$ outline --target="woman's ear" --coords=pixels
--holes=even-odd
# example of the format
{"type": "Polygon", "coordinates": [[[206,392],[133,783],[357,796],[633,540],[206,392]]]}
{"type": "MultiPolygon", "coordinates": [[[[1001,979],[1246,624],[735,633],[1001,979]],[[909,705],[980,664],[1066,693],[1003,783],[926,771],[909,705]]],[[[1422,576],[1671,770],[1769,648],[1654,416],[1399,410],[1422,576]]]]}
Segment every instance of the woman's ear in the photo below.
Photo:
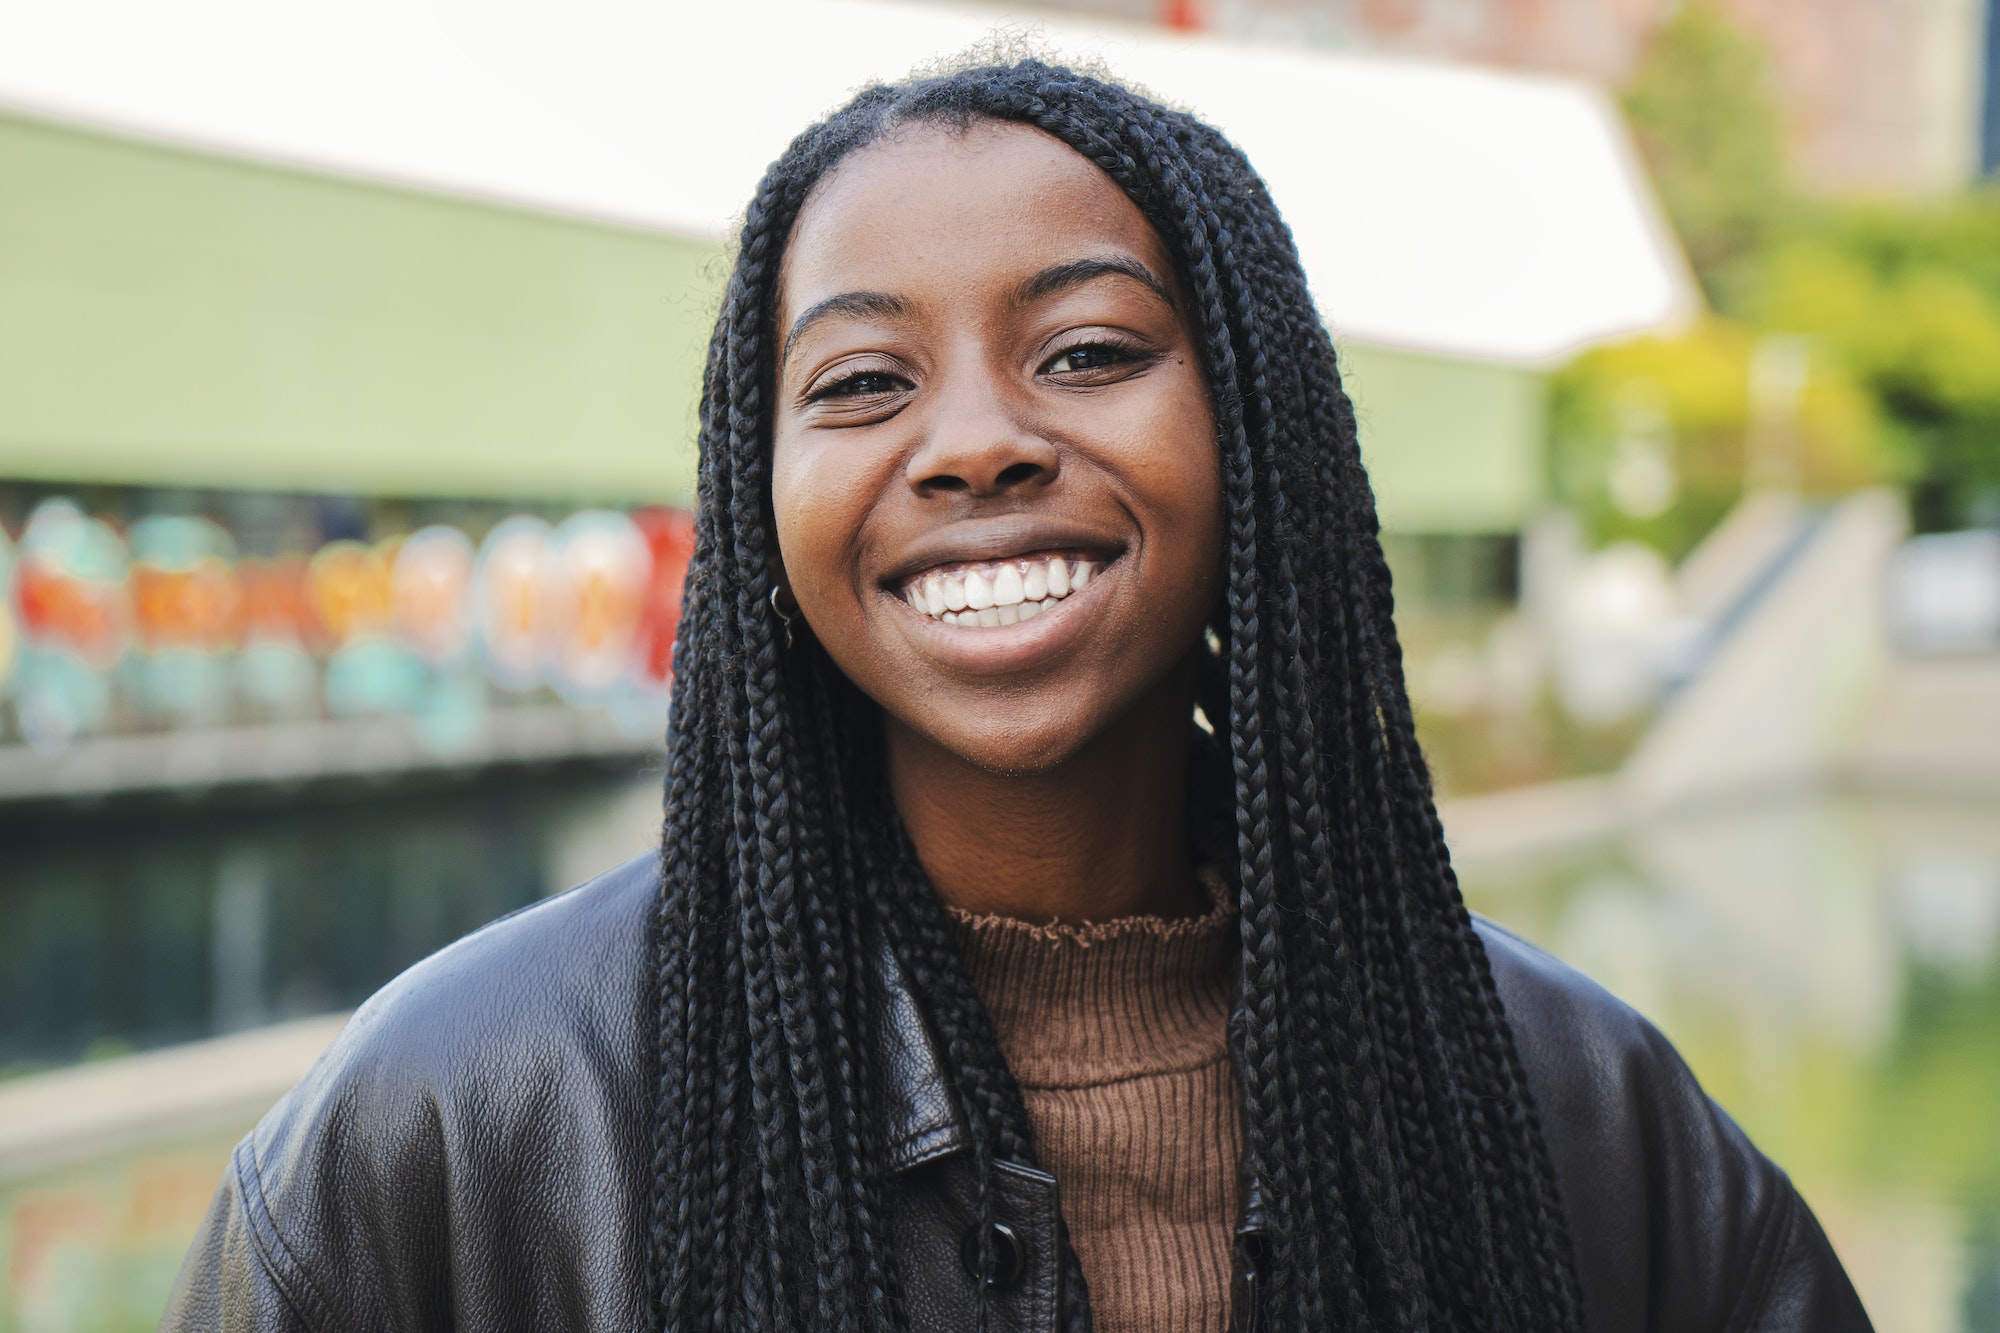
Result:
{"type": "Polygon", "coordinates": [[[792,591],[788,575],[781,556],[774,553],[767,560],[767,571],[773,583],[772,599],[774,608],[788,621],[799,614],[798,604],[792,591]]]}
{"type": "Polygon", "coordinates": [[[775,555],[769,561],[768,568],[772,581],[769,601],[773,612],[782,624],[786,648],[790,649],[794,643],[794,621],[799,618],[800,608],[790,586],[788,578],[781,559],[775,555]]]}

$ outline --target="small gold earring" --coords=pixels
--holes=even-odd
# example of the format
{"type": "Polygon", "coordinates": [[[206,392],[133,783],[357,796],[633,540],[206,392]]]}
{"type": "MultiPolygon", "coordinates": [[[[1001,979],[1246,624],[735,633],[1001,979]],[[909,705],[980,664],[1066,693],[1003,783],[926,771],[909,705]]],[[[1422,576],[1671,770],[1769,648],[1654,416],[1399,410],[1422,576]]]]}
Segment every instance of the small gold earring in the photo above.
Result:
{"type": "Polygon", "coordinates": [[[773,612],[783,623],[786,649],[790,650],[794,644],[792,624],[795,615],[786,613],[780,604],[780,596],[785,590],[782,584],[774,584],[769,599],[773,612]]]}

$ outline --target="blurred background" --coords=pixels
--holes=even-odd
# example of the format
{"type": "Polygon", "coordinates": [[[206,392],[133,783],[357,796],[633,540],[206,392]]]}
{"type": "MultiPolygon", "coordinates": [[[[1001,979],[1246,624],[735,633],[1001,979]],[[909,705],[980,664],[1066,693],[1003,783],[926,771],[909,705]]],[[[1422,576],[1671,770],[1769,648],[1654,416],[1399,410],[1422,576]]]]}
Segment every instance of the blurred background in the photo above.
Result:
{"type": "Polygon", "coordinates": [[[149,1329],[233,1141],[298,1077],[353,1005],[413,961],[482,923],[645,849],[655,837],[668,657],[689,546],[695,397],[733,217],[789,136],[860,84],[996,39],[1102,63],[1220,124],[1270,180],[1342,352],[1386,526],[1413,694],[1459,871],[1473,905],[1553,949],[1650,1015],[1819,1211],[1881,1327],[1923,1333],[2000,1331],[2000,189],[2000,14],[1993,0],[1077,0],[1039,10],[839,0],[517,2],[0,0],[0,1331],[149,1329]]]}

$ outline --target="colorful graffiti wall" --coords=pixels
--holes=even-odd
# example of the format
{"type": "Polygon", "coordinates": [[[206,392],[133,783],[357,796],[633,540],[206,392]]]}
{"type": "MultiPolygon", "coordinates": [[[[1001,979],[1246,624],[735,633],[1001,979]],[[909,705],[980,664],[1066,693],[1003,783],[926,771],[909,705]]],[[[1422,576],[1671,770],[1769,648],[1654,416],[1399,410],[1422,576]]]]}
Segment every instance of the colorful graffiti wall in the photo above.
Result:
{"type": "Polygon", "coordinates": [[[660,733],[693,527],[688,514],[668,508],[590,509],[559,516],[485,513],[474,523],[312,523],[316,502],[299,498],[278,542],[260,530],[253,554],[226,520],[208,512],[165,512],[155,496],[138,518],[100,512],[55,493],[25,505],[14,523],[0,519],[0,741],[55,751],[94,735],[387,715],[409,716],[441,746],[477,723],[487,710],[541,699],[606,709],[638,735],[660,733]]]}

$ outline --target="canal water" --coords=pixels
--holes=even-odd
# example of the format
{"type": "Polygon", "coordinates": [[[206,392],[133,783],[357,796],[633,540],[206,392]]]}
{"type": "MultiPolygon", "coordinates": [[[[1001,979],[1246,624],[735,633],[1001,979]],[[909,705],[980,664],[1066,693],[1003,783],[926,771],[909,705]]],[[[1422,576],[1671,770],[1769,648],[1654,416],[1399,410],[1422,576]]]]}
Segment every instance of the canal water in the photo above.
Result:
{"type": "Polygon", "coordinates": [[[1819,793],[1693,811],[1593,845],[1459,868],[1469,902],[1592,976],[1662,1027],[1712,1094],[1794,1179],[1833,1239],[1881,1329],[1925,1333],[2000,1333],[2000,800],[1819,793]]]}
{"type": "Polygon", "coordinates": [[[635,854],[656,840],[657,788],[629,762],[625,766],[417,787],[362,788],[240,805],[147,802],[97,810],[60,807],[0,819],[0,1077],[350,1008],[406,967],[475,927],[635,854]]]}
{"type": "MultiPolygon", "coordinates": [[[[1691,813],[1600,842],[1459,866],[1470,903],[1581,968],[1660,1024],[1714,1095],[1795,1179],[1833,1237],[1881,1328],[1918,1333],[2000,1333],[2000,800],[1821,793],[1691,813]]],[[[0,831],[0,1066],[19,1072],[350,1006],[410,962],[473,927],[645,848],[657,822],[656,786],[630,772],[566,772],[473,787],[372,793],[224,813],[205,805],[100,815],[54,812],[0,831]]],[[[0,1186],[0,1331],[149,1328],[237,1129],[0,1186]]]]}

